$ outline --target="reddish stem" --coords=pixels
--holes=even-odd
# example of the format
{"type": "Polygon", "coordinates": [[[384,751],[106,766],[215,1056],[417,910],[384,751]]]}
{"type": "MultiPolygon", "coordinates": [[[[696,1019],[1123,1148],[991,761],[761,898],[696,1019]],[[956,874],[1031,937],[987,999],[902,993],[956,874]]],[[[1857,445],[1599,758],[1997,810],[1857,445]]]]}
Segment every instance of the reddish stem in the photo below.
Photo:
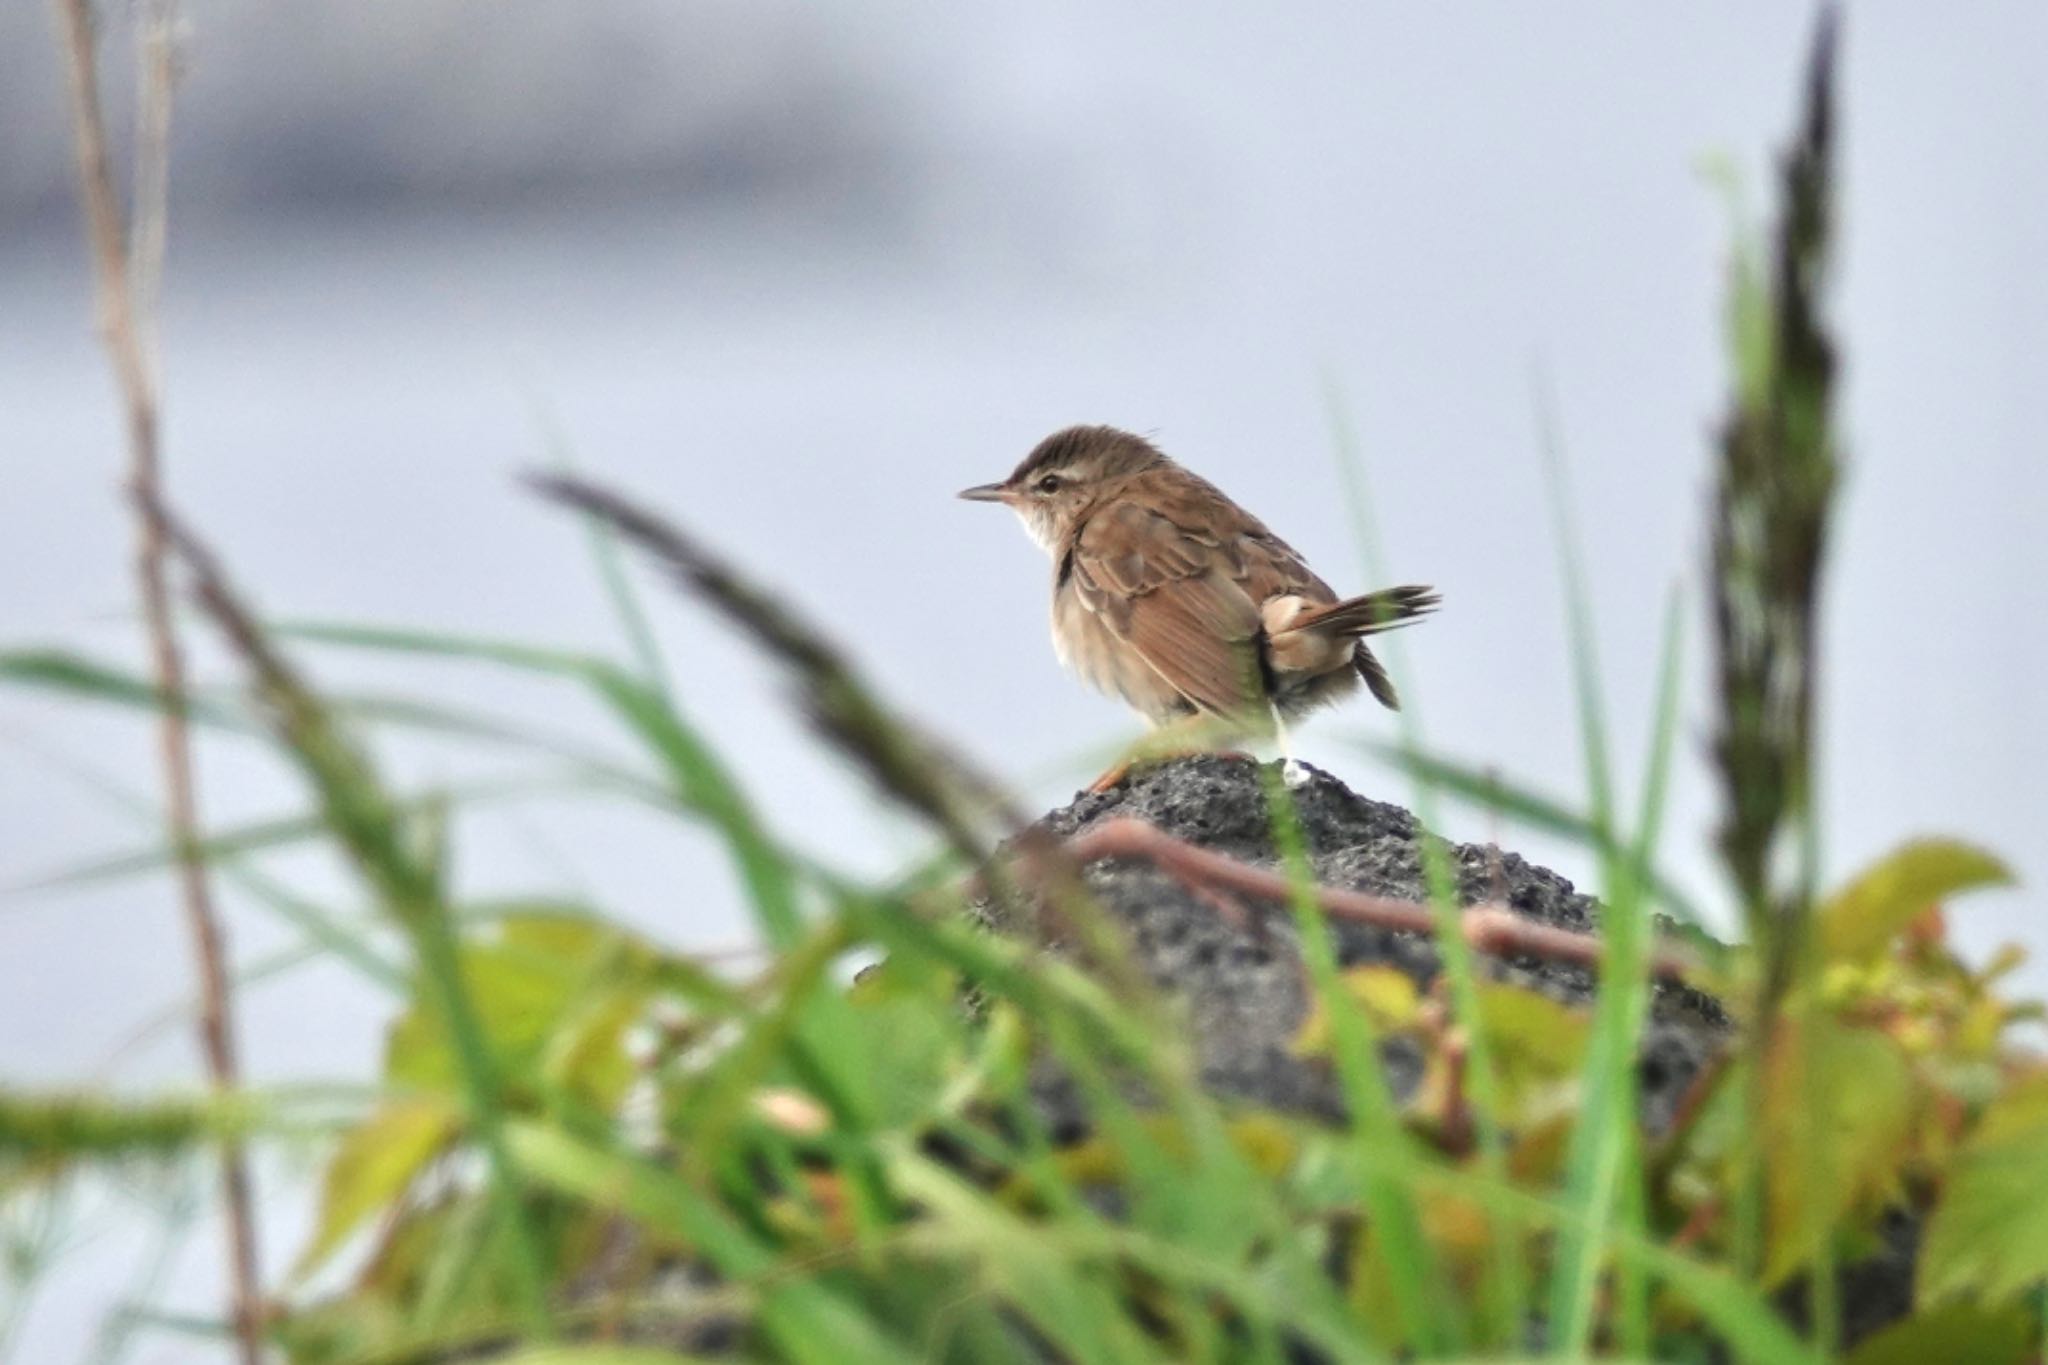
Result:
{"type": "MultiPolygon", "coordinates": [[[[1141,820],[1126,817],[1106,821],[1068,840],[1065,851],[1080,865],[1111,857],[1144,857],[1192,888],[1220,888],[1252,901],[1283,903],[1293,894],[1293,886],[1283,875],[1180,840],[1141,820]]],[[[1600,939],[1527,919],[1500,905],[1478,905],[1462,911],[1459,923],[1465,940],[1475,951],[1498,957],[1530,956],[1598,968],[1602,954],[1600,939]]],[[[1437,930],[1436,916],[1426,904],[1320,885],[1309,888],[1312,899],[1328,918],[1432,937],[1437,930]]],[[[1651,970],[1658,978],[1681,984],[1696,965],[1683,950],[1665,944],[1652,951],[1651,970]]]]}

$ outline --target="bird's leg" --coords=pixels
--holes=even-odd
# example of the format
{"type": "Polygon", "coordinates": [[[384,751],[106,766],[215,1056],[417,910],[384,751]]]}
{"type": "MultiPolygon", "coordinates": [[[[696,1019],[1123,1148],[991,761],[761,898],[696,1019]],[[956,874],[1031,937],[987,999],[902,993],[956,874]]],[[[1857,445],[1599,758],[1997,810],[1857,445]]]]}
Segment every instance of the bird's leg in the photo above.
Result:
{"type": "Polygon", "coordinates": [[[1121,758],[1089,783],[1085,790],[1091,793],[1101,793],[1109,791],[1122,784],[1131,775],[1132,763],[1129,758],[1121,758]]]}
{"type": "Polygon", "coordinates": [[[1277,745],[1282,762],[1282,774],[1284,785],[1290,789],[1297,789],[1307,784],[1311,779],[1309,769],[1292,756],[1290,737],[1285,720],[1277,703],[1271,703],[1270,713],[1277,745]]]}
{"type": "Polygon", "coordinates": [[[1146,766],[1189,755],[1215,753],[1249,760],[1250,756],[1234,750],[1219,750],[1216,746],[1219,736],[1228,736],[1233,731],[1220,728],[1216,718],[1203,715],[1191,715],[1164,723],[1138,741],[1114,764],[1087,786],[1089,792],[1106,792],[1123,783],[1137,767],[1146,766]]]}

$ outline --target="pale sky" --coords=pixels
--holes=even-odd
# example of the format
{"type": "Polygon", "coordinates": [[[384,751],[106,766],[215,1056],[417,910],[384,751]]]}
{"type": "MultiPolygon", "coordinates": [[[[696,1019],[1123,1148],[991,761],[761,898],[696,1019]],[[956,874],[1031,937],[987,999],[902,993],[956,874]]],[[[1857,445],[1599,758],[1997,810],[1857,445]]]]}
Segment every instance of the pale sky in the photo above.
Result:
{"type": "MultiPolygon", "coordinates": [[[[767,8],[584,4],[588,25],[512,13],[438,102],[398,19],[264,18],[224,0],[197,10],[180,155],[195,184],[174,225],[165,328],[171,486],[267,609],[620,649],[576,531],[516,488],[514,474],[547,458],[540,411],[567,433],[583,466],[665,505],[829,624],[894,696],[1049,804],[1088,775],[1081,753],[1132,735],[1130,718],[1059,671],[1046,638],[1047,566],[1006,514],[952,501],[1062,424],[1101,420],[1144,430],[1259,514],[1341,589],[1368,588],[1334,466],[1324,376],[1345,394],[1371,470],[1389,575],[1442,588],[1443,613],[1405,636],[1397,668],[1431,744],[1569,796],[1582,790],[1561,599],[1537,443],[1533,371],[1555,381],[1624,790],[1639,778],[1664,600],[1700,564],[1709,439],[1724,384],[1718,322],[1728,211],[1695,170],[1703,154],[1732,156],[1762,206],[1768,153],[1790,129],[1808,17],[1780,3],[1671,8],[1305,5],[1293,17],[1125,4],[969,5],[911,17],[879,5],[767,8]],[[349,176],[329,200],[286,172],[315,151],[349,176]],[[618,35],[642,36],[641,60],[616,68],[618,35]]],[[[2047,8],[1860,3],[1846,25],[1840,306],[1850,478],[1831,576],[1825,695],[1827,866],[1838,877],[1909,834],[1955,832],[2008,856],[2028,885],[1956,908],[1967,943],[2041,942],[2048,648],[2028,606],[2044,572],[2048,213],[2047,8]]],[[[30,211],[56,151],[38,141],[0,186],[19,217],[0,247],[0,639],[137,659],[117,428],[69,216],[30,211]]],[[[53,1085],[89,1075],[192,978],[168,883],[140,880],[0,900],[0,1078],[53,1085]]],[[[497,803],[460,822],[458,866],[473,890],[580,888],[673,942],[725,946],[746,936],[724,861],[700,835],[613,806],[497,803]]],[[[824,854],[878,873],[919,845],[799,733],[759,663],[700,612],[649,588],[684,704],[749,776],[771,821],[824,854]]],[[[148,841],[146,831],[48,761],[52,754],[152,785],[147,727],[0,688],[0,887],[148,841]]],[[[391,1001],[325,965],[244,992],[243,1035],[255,1077],[368,1079],[391,1001]]],[[[321,680],[359,690],[416,689],[611,740],[593,707],[496,674],[304,651],[321,680]]],[[[1703,901],[1724,901],[1711,861],[1705,639],[1691,598],[1690,683],[1666,860],[1703,901]]],[[[119,1230],[51,1285],[16,1346],[18,1360],[67,1359],[124,1285],[143,1243],[119,1230]]],[[[216,823],[299,810],[304,793],[260,752],[228,742],[204,751],[204,805],[216,823]]],[[[1346,745],[1392,728],[1363,702],[1311,723],[1304,750],[1369,796],[1406,801],[1409,788],[1346,745]]],[[[45,23],[8,13],[0,85],[51,115],[45,23]]],[[[443,745],[389,744],[381,752],[407,784],[505,775],[517,765],[443,745]]],[[[175,1032],[124,1056],[116,1077],[141,1088],[195,1075],[190,1042],[175,1032]]],[[[246,963],[293,941],[274,918],[230,894],[235,947],[246,963]]],[[[323,859],[295,854],[264,866],[337,907],[360,899],[323,859]]],[[[303,1226],[304,1193],[276,1182],[267,1259],[287,1266],[303,1226]]],[[[203,1245],[177,1263],[170,1301],[205,1308],[217,1261],[203,1245]]],[[[1502,840],[1592,886],[1578,853],[1510,829],[1502,840]]],[[[413,20],[442,41],[464,6],[440,3],[413,20]]],[[[1486,816],[1448,809],[1445,833],[1492,838],[1486,816]]],[[[148,1340],[138,1359],[186,1359],[182,1343],[148,1340]]]]}

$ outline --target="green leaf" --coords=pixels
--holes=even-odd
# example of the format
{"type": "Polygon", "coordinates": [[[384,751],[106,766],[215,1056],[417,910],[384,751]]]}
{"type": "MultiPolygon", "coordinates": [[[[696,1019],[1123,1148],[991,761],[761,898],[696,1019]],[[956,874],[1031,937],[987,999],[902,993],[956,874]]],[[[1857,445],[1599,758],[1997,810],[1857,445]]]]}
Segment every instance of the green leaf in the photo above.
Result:
{"type": "MultiPolygon", "coordinates": [[[[618,928],[577,916],[515,915],[501,919],[495,939],[465,941],[460,950],[462,979],[480,1026],[507,1081],[544,1079],[566,1086],[603,1108],[620,1099],[632,1075],[623,1048],[624,1031],[640,1014],[659,966],[652,948],[618,928]]],[[[387,1047],[385,1076],[394,1083],[425,1089],[447,1089],[459,1075],[458,1058],[441,1013],[422,1002],[394,1024],[387,1047]]]]}
{"type": "Polygon", "coordinates": [[[300,1278],[316,1269],[371,1215],[392,1205],[422,1170],[445,1147],[459,1127],[460,1114],[448,1100],[434,1096],[421,1096],[387,1102],[345,1136],[324,1174],[318,1221],[312,1240],[300,1257],[293,1275],[300,1278]]]}
{"type": "Polygon", "coordinates": [[[1971,1365],[2016,1365],[2028,1358],[2037,1334],[2032,1310],[2016,1303],[1997,1310],[1961,1301],[1896,1323],[1864,1341],[1846,1359],[1845,1365],[1924,1365],[1928,1362],[1967,1362],[1971,1365]]]}
{"type": "Polygon", "coordinates": [[[1884,950],[1898,933],[1927,910],[1955,894],[1982,887],[2011,885],[2013,874],[1998,858],[1976,847],[1952,839],[1932,838],[1909,842],[1878,861],[1835,894],[1820,912],[1821,950],[1829,962],[1866,960],[1884,950]]]}
{"type": "Polygon", "coordinates": [[[2037,1074],[1993,1103],[1955,1160],[1925,1233],[1918,1278],[1919,1301],[1931,1305],[1953,1296],[1968,1295],[1979,1303],[1994,1302],[2034,1288],[2048,1273],[2048,1075],[2037,1074]]]}
{"type": "Polygon", "coordinates": [[[1579,1077],[1592,1024],[1592,1016],[1535,991],[1501,982],[1485,981],[1477,989],[1481,1015],[1493,1044],[1505,1098],[1512,1108],[1536,1091],[1579,1077]]]}
{"type": "MultiPolygon", "coordinates": [[[[1339,978],[1344,992],[1363,1012],[1381,1034],[1407,1031],[1417,1023],[1421,1002],[1421,993],[1412,977],[1396,968],[1378,963],[1342,971],[1339,978]]],[[[1334,1044],[1330,1015],[1320,995],[1311,998],[1309,1013],[1289,1046],[1296,1056],[1330,1055],[1334,1044]]]]}
{"type": "Polygon", "coordinates": [[[1800,1267],[1823,1239],[1857,1212],[1872,1212],[1894,1193],[1900,1165],[1911,1138],[1913,1079],[1908,1060],[1889,1036],[1875,1030],[1845,1026],[1829,1016],[1786,1019],[1769,1055],[1763,1128],[1769,1160],[1765,1172],[1769,1231],[1764,1280],[1773,1285],[1800,1267]]]}
{"type": "MultiPolygon", "coordinates": [[[[956,981],[947,974],[928,972],[919,977],[900,969],[875,972],[851,998],[851,1007],[810,1014],[802,1021],[806,1031],[836,1029],[841,1050],[833,1053],[837,1071],[859,1077],[868,1091],[866,1109],[875,1124],[886,1126],[915,1124],[930,1112],[948,1075],[961,1064],[956,981]]],[[[814,1039],[813,1052],[826,1055],[826,1040],[814,1039]]]]}
{"type": "Polygon", "coordinates": [[[566,1009],[559,1025],[546,1040],[539,1059],[540,1073],[549,1084],[584,1098],[603,1112],[614,1112],[632,1085],[636,1072],[623,1044],[629,1029],[646,1013],[647,992],[635,986],[603,991],[585,1003],[566,1009]]]}

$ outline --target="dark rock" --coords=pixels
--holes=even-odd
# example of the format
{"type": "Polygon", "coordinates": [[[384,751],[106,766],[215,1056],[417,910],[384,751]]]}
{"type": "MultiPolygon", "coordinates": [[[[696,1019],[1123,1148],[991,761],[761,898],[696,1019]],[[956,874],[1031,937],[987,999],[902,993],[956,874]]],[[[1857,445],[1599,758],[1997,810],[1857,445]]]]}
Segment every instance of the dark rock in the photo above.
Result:
{"type": "MultiPolygon", "coordinates": [[[[1211,904],[1142,858],[1095,862],[1083,872],[1090,891],[1128,929],[1141,965],[1186,1009],[1206,1082],[1217,1091],[1279,1109],[1337,1119],[1343,1115],[1337,1085],[1326,1064],[1293,1056],[1288,1047],[1307,1015],[1308,999],[1292,923],[1284,907],[1257,907],[1249,925],[1234,926],[1211,904]]],[[[1085,794],[1043,819],[1044,828],[1064,839],[1114,817],[1137,818],[1175,837],[1254,865],[1279,867],[1259,768],[1245,757],[1210,755],[1177,759],[1145,770],[1109,792],[1085,794]]],[[[1310,780],[1294,791],[1317,881],[1376,895],[1426,900],[1419,824],[1403,808],[1359,797],[1329,774],[1311,768],[1310,780]]],[[[1716,1001],[1695,990],[1658,985],[1644,1039],[1641,1075],[1643,1120],[1652,1133],[1668,1126],[1686,1089],[1729,1032],[1729,1021],[1716,1001]]],[[[1600,907],[1562,877],[1490,844],[1446,846],[1464,904],[1499,903],[1532,920],[1578,932],[1597,932],[1600,907]]],[[[1341,966],[1385,963],[1429,986],[1442,968],[1437,945],[1428,937],[1333,921],[1332,934],[1341,966]]],[[[1593,974],[1578,966],[1526,957],[1484,960],[1488,973],[1576,1006],[1591,1002],[1593,974]]],[[[1071,1132],[1084,1125],[1073,1090],[1050,1073],[1039,1080],[1038,1097],[1054,1130],[1071,1132]]],[[[1410,1094],[1420,1075],[1420,1059],[1411,1046],[1396,1042],[1387,1047],[1389,1078],[1397,1098],[1410,1094]]]]}
{"type": "MultiPolygon", "coordinates": [[[[1309,1001],[1291,918],[1284,906],[1256,907],[1245,927],[1234,927],[1215,907],[1144,859],[1113,859],[1084,868],[1084,880],[1102,905],[1128,928],[1138,959],[1152,978],[1185,1008],[1207,1085],[1221,1093],[1278,1109],[1341,1121],[1343,1110],[1336,1081],[1324,1063],[1295,1057],[1288,1047],[1306,1016],[1309,1001]]],[[[1240,756],[1182,758],[1148,769],[1109,792],[1085,794],[1041,821],[1063,839],[1119,816],[1142,820],[1171,836],[1258,866],[1279,867],[1259,768],[1240,756]]],[[[1409,900],[1426,900],[1418,822],[1406,809],[1357,796],[1329,774],[1310,768],[1310,780],[1294,792],[1316,877],[1321,884],[1409,900]]],[[[1729,1040],[1733,1025],[1717,1001],[1696,989],[1659,983],[1641,1046],[1639,1075],[1642,1122],[1652,1135],[1668,1130],[1692,1082],[1729,1040]]],[[[1463,904],[1496,903],[1534,921],[1582,933],[1598,933],[1601,907],[1563,877],[1495,846],[1449,844],[1447,850],[1463,904]]],[[[1839,1285],[1845,1343],[1852,1344],[1904,1316],[1911,1307],[1918,1220],[1902,1209],[1887,1216],[1878,1251],[1841,1269],[1839,1285]]],[[[1333,921],[1332,936],[1342,966],[1388,963],[1428,987],[1442,968],[1433,939],[1333,921]]],[[[1570,964],[1524,957],[1481,960],[1487,973],[1579,1007],[1591,1004],[1595,984],[1591,972],[1570,964]]],[[[1034,1078],[1034,1096],[1054,1133],[1069,1141],[1087,1131],[1086,1109],[1071,1084],[1048,1062],[1034,1078]]],[[[1393,1039],[1382,1051],[1394,1096],[1407,1097],[1421,1078],[1422,1058],[1412,1042],[1393,1039]]],[[[1805,1318],[1805,1289],[1794,1284],[1780,1301],[1794,1324],[1805,1318]]]]}

